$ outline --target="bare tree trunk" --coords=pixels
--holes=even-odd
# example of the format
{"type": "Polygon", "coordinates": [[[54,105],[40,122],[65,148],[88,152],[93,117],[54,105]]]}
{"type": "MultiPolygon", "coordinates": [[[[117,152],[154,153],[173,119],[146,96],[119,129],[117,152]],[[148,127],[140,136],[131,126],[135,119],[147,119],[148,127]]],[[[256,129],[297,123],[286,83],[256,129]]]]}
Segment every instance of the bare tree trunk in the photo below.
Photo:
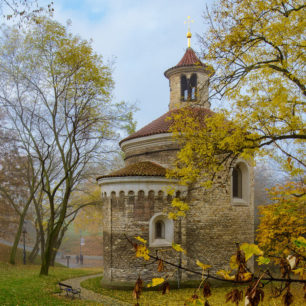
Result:
{"type": "Polygon", "coordinates": [[[42,256],[42,262],[41,266],[40,275],[48,275],[48,271],[49,271],[51,256],[50,258],[50,252],[45,252],[42,256]]]}
{"type": "Polygon", "coordinates": [[[45,248],[45,235],[42,220],[42,207],[41,205],[42,201],[42,197],[43,193],[41,191],[38,197],[33,199],[36,213],[36,218],[37,226],[36,233],[37,237],[39,237],[41,253],[41,261],[43,258],[43,256],[45,248]]]}
{"type": "Polygon", "coordinates": [[[58,251],[58,247],[59,248],[61,244],[61,240],[57,242],[55,247],[54,247],[51,258],[51,262],[50,265],[54,267],[55,263],[56,256],[58,251]]]}
{"type": "Polygon", "coordinates": [[[51,262],[51,266],[53,266],[54,267],[56,255],[57,255],[58,250],[60,247],[66,231],[67,231],[68,227],[69,226],[65,226],[61,231],[56,243],[55,247],[53,248],[53,252],[51,262]]]}
{"type": "Polygon", "coordinates": [[[10,258],[9,260],[10,264],[16,264],[16,256],[19,240],[20,242],[20,238],[24,221],[24,215],[21,215],[19,219],[19,221],[17,231],[15,236],[13,245],[10,252],[10,258]]]}
{"type": "Polygon", "coordinates": [[[36,228],[36,239],[35,244],[28,258],[29,262],[32,263],[33,263],[37,256],[39,251],[40,239],[40,234],[38,230],[36,228]]]}
{"type": "Polygon", "coordinates": [[[44,252],[42,256],[42,263],[40,273],[40,275],[48,275],[49,268],[51,264],[52,260],[53,253],[54,246],[55,248],[59,237],[60,231],[64,223],[66,213],[67,201],[64,205],[64,207],[61,212],[61,216],[56,220],[56,225],[54,228],[54,218],[49,222],[47,232],[47,236],[45,248],[44,252]]]}
{"type": "Polygon", "coordinates": [[[53,250],[57,236],[54,230],[52,232],[48,233],[46,242],[44,254],[43,252],[42,257],[42,262],[41,266],[40,275],[48,275],[50,265],[51,265],[53,250]]]}
{"type": "Polygon", "coordinates": [[[20,242],[20,238],[22,230],[24,223],[25,217],[30,204],[32,200],[32,196],[28,201],[24,207],[22,212],[20,215],[17,232],[15,236],[14,242],[10,253],[10,258],[9,262],[12,264],[15,264],[16,262],[16,256],[19,240],[20,242]]]}

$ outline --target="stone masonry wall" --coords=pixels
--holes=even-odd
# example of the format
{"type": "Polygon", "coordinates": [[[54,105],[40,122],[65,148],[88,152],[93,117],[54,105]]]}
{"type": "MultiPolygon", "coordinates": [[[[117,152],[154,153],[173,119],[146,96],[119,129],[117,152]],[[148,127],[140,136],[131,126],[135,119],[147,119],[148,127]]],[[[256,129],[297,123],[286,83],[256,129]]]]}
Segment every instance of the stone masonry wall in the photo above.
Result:
{"type": "MultiPolygon", "coordinates": [[[[149,161],[154,162],[166,168],[170,168],[174,160],[173,155],[174,152],[176,153],[178,151],[163,151],[164,152],[149,153],[131,157],[126,159],[125,162],[126,165],[134,164],[134,163],[146,161],[151,160],[149,161]]],[[[135,154],[137,154],[137,151],[135,151],[135,154]]]]}
{"type": "MultiPolygon", "coordinates": [[[[235,254],[236,250],[235,242],[243,243],[245,242],[250,243],[254,243],[254,205],[253,201],[254,193],[254,181],[253,170],[250,166],[250,182],[249,197],[247,203],[239,205],[233,204],[231,197],[231,185],[230,180],[226,185],[220,180],[211,190],[205,191],[200,188],[195,188],[189,195],[189,202],[190,208],[186,217],[186,237],[185,237],[187,249],[187,264],[188,268],[201,271],[195,263],[197,259],[204,263],[212,266],[212,273],[222,269],[229,269],[229,261],[231,256],[235,254]]],[[[252,261],[249,268],[253,268],[252,261]]],[[[194,278],[191,274],[187,277],[194,278]]]]}
{"type": "MultiPolygon", "coordinates": [[[[229,267],[229,259],[236,252],[235,242],[245,242],[252,243],[254,238],[253,171],[250,167],[250,188],[249,201],[243,205],[234,205],[231,198],[231,185],[229,181],[226,185],[221,179],[211,190],[205,192],[200,188],[193,189],[188,196],[188,200],[190,207],[186,217],[181,222],[179,227],[179,221],[174,221],[174,242],[180,244],[187,251],[187,255],[181,255],[168,247],[163,248],[163,255],[165,259],[177,264],[181,258],[183,265],[200,272],[201,270],[196,264],[197,259],[206,264],[212,265],[212,272],[229,267]]],[[[127,194],[121,193],[112,195],[104,198],[104,231],[103,235],[104,253],[104,279],[112,281],[135,281],[139,274],[145,281],[155,277],[159,277],[163,275],[157,272],[157,263],[146,265],[148,263],[141,258],[136,258],[134,250],[123,234],[130,238],[140,236],[149,242],[149,220],[154,214],[162,212],[169,213],[171,199],[161,191],[156,194],[152,191],[147,194],[140,190],[137,194],[131,191],[127,194]]],[[[182,272],[183,280],[199,278],[193,274],[182,272]]],[[[176,279],[177,273],[175,268],[169,268],[168,273],[172,274],[171,278],[176,279]]],[[[149,248],[153,255],[158,248],[149,248]]]]}
{"type": "MultiPolygon", "coordinates": [[[[176,276],[176,269],[169,269],[163,273],[157,272],[157,263],[152,264],[152,260],[147,262],[142,258],[136,258],[134,249],[124,235],[135,241],[134,236],[140,236],[149,242],[149,220],[155,213],[168,212],[167,207],[169,207],[171,199],[161,191],[156,194],[152,191],[146,195],[140,190],[137,195],[131,191],[128,195],[121,193],[117,195],[113,193],[110,198],[108,197],[103,199],[103,237],[104,259],[104,280],[113,281],[122,281],[135,282],[139,274],[143,280],[149,280],[153,277],[161,277],[170,273],[175,280],[176,276]]],[[[150,252],[155,255],[157,250],[162,250],[162,254],[163,258],[171,261],[177,263],[179,262],[179,255],[171,247],[155,248],[150,247],[150,252]]],[[[179,243],[180,239],[179,225],[177,221],[174,225],[174,242],[179,243]]]]}
{"type": "Polygon", "coordinates": [[[181,71],[183,72],[171,75],[169,79],[170,93],[170,97],[169,110],[170,110],[194,104],[198,106],[202,105],[203,107],[210,108],[210,104],[208,101],[208,94],[209,96],[208,87],[208,74],[197,70],[189,72],[181,71]],[[188,79],[193,73],[197,74],[198,81],[197,92],[197,100],[193,102],[191,101],[181,101],[181,75],[185,74],[188,79]]]}
{"type": "Polygon", "coordinates": [[[178,151],[178,146],[172,141],[168,141],[166,142],[162,142],[159,144],[154,145],[154,147],[141,147],[139,146],[134,149],[132,153],[126,153],[125,162],[126,165],[134,164],[135,163],[144,161],[148,161],[154,162],[166,168],[170,168],[172,166],[178,151]]]}

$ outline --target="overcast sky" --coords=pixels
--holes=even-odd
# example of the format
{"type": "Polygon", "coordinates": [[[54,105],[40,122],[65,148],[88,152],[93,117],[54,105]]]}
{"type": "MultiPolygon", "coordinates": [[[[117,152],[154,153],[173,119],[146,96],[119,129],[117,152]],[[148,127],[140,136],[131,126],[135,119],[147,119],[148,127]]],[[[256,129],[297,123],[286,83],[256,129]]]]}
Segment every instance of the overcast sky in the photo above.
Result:
{"type": "Polygon", "coordinates": [[[93,40],[93,47],[95,51],[103,56],[105,60],[115,60],[113,77],[115,82],[114,99],[118,101],[124,100],[131,103],[137,103],[139,110],[135,115],[138,129],[160,116],[168,110],[169,96],[169,86],[168,81],[163,74],[165,70],[177,64],[183,55],[187,46],[187,41],[186,37],[187,27],[184,23],[188,15],[195,21],[191,25],[192,36],[191,45],[196,52],[200,50],[196,35],[204,32],[204,22],[202,16],[206,4],[210,4],[213,0],[153,0],[54,0],[54,7],[55,11],[54,18],[64,24],[69,18],[72,23],[71,28],[72,32],[79,35],[83,38],[93,40]]]}

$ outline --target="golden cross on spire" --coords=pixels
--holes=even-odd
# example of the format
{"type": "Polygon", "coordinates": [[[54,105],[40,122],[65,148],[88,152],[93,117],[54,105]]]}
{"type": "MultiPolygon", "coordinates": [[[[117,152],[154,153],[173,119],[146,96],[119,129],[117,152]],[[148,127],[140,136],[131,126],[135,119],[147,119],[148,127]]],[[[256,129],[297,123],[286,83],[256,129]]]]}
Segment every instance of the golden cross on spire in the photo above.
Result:
{"type": "Polygon", "coordinates": [[[194,22],[194,19],[193,21],[189,15],[187,18],[187,21],[183,22],[188,25],[187,39],[188,49],[190,46],[190,40],[192,36],[191,32],[190,31],[190,24],[194,22]]]}

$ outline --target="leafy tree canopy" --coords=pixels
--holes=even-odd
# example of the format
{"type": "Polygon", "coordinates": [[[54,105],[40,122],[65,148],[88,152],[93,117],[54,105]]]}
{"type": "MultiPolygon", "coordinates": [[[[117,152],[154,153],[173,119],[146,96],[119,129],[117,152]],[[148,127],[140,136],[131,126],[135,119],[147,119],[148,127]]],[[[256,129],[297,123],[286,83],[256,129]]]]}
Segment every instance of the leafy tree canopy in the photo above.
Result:
{"type": "Polygon", "coordinates": [[[304,1],[281,0],[219,0],[211,12],[207,12],[206,17],[210,25],[208,31],[201,38],[206,61],[213,66],[214,74],[211,78],[211,99],[221,99],[221,106],[215,115],[205,118],[203,123],[195,116],[191,119],[186,118],[191,115],[189,110],[174,115],[177,119],[173,130],[177,136],[182,138],[183,148],[178,157],[177,175],[183,177],[183,182],[192,182],[204,173],[210,176],[223,169],[225,164],[230,165],[240,156],[251,160],[255,155],[271,157],[278,161],[282,167],[292,175],[302,174],[305,170],[304,144],[306,139],[304,118],[305,104],[305,5],[304,1]]]}
{"type": "Polygon", "coordinates": [[[306,255],[305,250],[305,241],[300,243],[298,238],[306,235],[305,221],[303,218],[305,208],[306,194],[305,185],[301,182],[296,183],[288,183],[284,185],[280,185],[273,188],[269,191],[269,194],[272,204],[267,206],[260,207],[261,218],[257,236],[258,244],[265,252],[265,254],[270,256],[274,261],[278,262],[283,259],[292,254],[300,256],[301,260],[305,260],[306,255]]]}

